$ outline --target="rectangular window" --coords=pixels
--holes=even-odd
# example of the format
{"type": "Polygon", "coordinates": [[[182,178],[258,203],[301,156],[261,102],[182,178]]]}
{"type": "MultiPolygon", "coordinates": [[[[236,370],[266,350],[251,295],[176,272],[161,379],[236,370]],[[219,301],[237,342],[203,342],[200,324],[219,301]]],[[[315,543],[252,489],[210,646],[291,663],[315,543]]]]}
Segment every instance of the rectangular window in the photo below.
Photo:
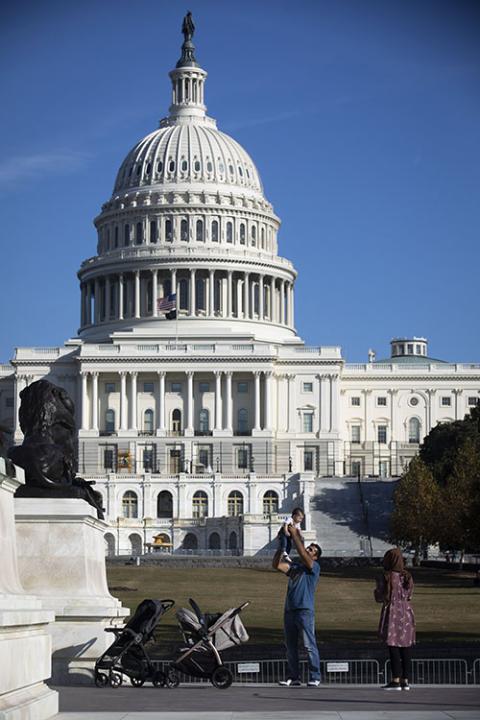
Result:
{"type": "Polygon", "coordinates": [[[412,355],[413,353],[413,344],[408,344],[407,347],[407,354],[412,355]]]}
{"type": "Polygon", "coordinates": [[[311,382],[304,382],[303,385],[303,392],[308,393],[314,392],[313,391],[313,383],[311,382]]]}
{"type": "Polygon", "coordinates": [[[209,392],[210,390],[210,384],[207,382],[200,382],[199,385],[199,391],[203,393],[205,392],[209,392]]]}
{"type": "Polygon", "coordinates": [[[311,412],[304,412],[303,415],[303,432],[305,433],[309,433],[313,432],[313,413],[311,412]]]}
{"type": "Polygon", "coordinates": [[[237,454],[237,464],[239,469],[243,469],[245,470],[249,469],[249,448],[245,446],[246,447],[239,447],[237,454]]]}
{"type": "Polygon", "coordinates": [[[143,385],[143,391],[146,393],[154,393],[154,383],[152,382],[145,382],[143,385]]]}
{"type": "Polygon", "coordinates": [[[171,392],[177,393],[181,393],[182,391],[182,384],[180,383],[171,382],[171,392]]]}
{"type": "Polygon", "coordinates": [[[351,466],[351,475],[355,477],[360,477],[362,473],[362,465],[361,461],[352,461],[351,466]]]}
{"type": "Polygon", "coordinates": [[[450,407],[451,405],[451,397],[449,396],[443,396],[441,399],[441,406],[446,407],[450,407]]]}
{"type": "Polygon", "coordinates": [[[361,440],[361,426],[359,425],[352,425],[351,428],[351,442],[356,444],[360,444],[361,440]]]}
{"type": "Polygon", "coordinates": [[[379,443],[384,445],[387,441],[387,426],[385,425],[379,425],[377,431],[378,444],[379,443]]]}
{"type": "Polygon", "coordinates": [[[154,467],[154,446],[145,446],[143,450],[143,469],[148,472],[153,471],[154,467]]]}
{"type": "Polygon", "coordinates": [[[116,471],[116,446],[103,446],[103,466],[105,470],[110,471],[116,471]]]}
{"type": "Polygon", "coordinates": [[[116,384],[111,382],[107,382],[109,383],[105,383],[105,393],[107,394],[116,392],[116,384]]]}
{"type": "Polygon", "coordinates": [[[239,393],[248,393],[248,382],[238,382],[237,387],[238,394],[239,393]]]}
{"type": "Polygon", "coordinates": [[[361,400],[359,396],[355,396],[351,397],[351,405],[356,407],[360,406],[361,402],[361,400]]]}
{"type": "Polygon", "coordinates": [[[201,466],[202,470],[211,470],[211,466],[212,464],[211,460],[212,454],[212,450],[211,446],[207,445],[205,446],[199,446],[198,451],[198,464],[201,466]]]}
{"type": "Polygon", "coordinates": [[[384,396],[380,396],[378,397],[377,398],[377,405],[380,406],[387,406],[387,398],[384,396]]]}
{"type": "Polygon", "coordinates": [[[304,470],[307,471],[313,471],[314,467],[313,468],[314,460],[314,451],[312,450],[305,450],[304,453],[304,470]]]}
{"type": "Polygon", "coordinates": [[[468,399],[468,406],[472,407],[477,405],[478,403],[479,405],[479,398],[475,396],[469,396],[468,399]]]}

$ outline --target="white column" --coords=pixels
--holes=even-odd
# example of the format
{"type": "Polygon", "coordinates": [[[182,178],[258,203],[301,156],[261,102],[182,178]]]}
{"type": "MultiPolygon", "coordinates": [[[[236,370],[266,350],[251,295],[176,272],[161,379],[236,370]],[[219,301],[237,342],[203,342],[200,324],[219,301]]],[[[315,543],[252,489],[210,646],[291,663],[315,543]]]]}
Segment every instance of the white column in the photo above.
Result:
{"type": "Polygon", "coordinates": [[[165,372],[158,372],[159,387],[158,406],[158,416],[157,429],[161,431],[165,431],[165,372]]]}
{"type": "Polygon", "coordinates": [[[94,279],[94,320],[95,324],[98,324],[100,317],[100,286],[98,278],[94,279]]]}
{"type": "Polygon", "coordinates": [[[196,270],[192,269],[190,272],[190,316],[196,316],[196,270]]]}
{"type": "Polygon", "coordinates": [[[328,376],[319,376],[320,388],[320,432],[327,432],[330,426],[330,399],[329,395],[330,385],[328,376]]]}
{"type": "Polygon", "coordinates": [[[215,430],[222,430],[222,406],[221,385],[222,371],[215,371],[215,430]]]}
{"type": "Polygon", "coordinates": [[[284,325],[285,323],[285,280],[281,280],[280,289],[280,324],[284,325]]]}
{"type": "Polygon", "coordinates": [[[260,372],[256,371],[258,372],[254,372],[254,430],[260,430],[260,406],[261,408],[260,399],[260,372]]]}
{"type": "Polygon", "coordinates": [[[288,411],[287,428],[287,432],[295,432],[295,417],[294,413],[295,409],[295,396],[294,392],[295,386],[295,375],[291,374],[287,374],[288,390],[288,411]]]}
{"type": "Polygon", "coordinates": [[[152,313],[153,317],[157,317],[158,313],[157,308],[158,284],[158,269],[154,269],[152,272],[152,313]]]}
{"type": "MultiPolygon", "coordinates": [[[[177,292],[177,290],[176,269],[172,269],[171,272],[171,293],[173,294],[177,292]]],[[[177,307],[179,307],[179,305],[177,302],[177,307]]]]}
{"type": "Polygon", "coordinates": [[[140,318],[140,272],[138,269],[135,273],[135,307],[134,318],[140,318]]]}
{"type": "Polygon", "coordinates": [[[271,322],[275,322],[275,278],[271,276],[270,283],[270,318],[271,322]]]}
{"type": "Polygon", "coordinates": [[[286,286],[287,296],[287,326],[291,327],[291,283],[287,282],[286,286]]]}
{"type": "Polygon", "coordinates": [[[193,371],[189,371],[186,373],[187,377],[187,400],[188,404],[187,409],[187,426],[186,430],[189,432],[193,432],[194,427],[193,426],[194,409],[193,386],[193,371]]]}
{"type": "Polygon", "coordinates": [[[233,305],[232,301],[233,297],[232,288],[232,278],[233,274],[231,270],[229,270],[227,276],[227,317],[231,318],[233,313],[233,305]]]}
{"type": "Polygon", "coordinates": [[[88,415],[88,373],[83,371],[81,374],[81,430],[89,430],[88,415]]]}
{"type": "Polygon", "coordinates": [[[80,327],[84,327],[86,323],[85,324],[86,311],[85,288],[85,284],[81,283],[80,287],[81,295],[81,308],[80,327]]]}
{"type": "Polygon", "coordinates": [[[330,377],[330,432],[338,432],[338,412],[340,397],[339,399],[338,384],[338,375],[333,373],[330,377]]]}
{"type": "Polygon", "coordinates": [[[259,319],[263,321],[264,313],[264,276],[260,274],[259,279],[259,319]]]}
{"type": "Polygon", "coordinates": [[[244,318],[249,318],[249,273],[244,273],[244,291],[243,295],[244,313],[244,318]]]}
{"type": "Polygon", "coordinates": [[[120,371],[120,430],[125,431],[127,428],[127,403],[126,380],[126,371],[120,371]]]}
{"type": "Polygon", "coordinates": [[[105,312],[104,321],[107,322],[110,320],[111,307],[110,302],[110,276],[106,276],[105,281],[105,286],[104,290],[105,294],[105,312]]]}
{"type": "Polygon", "coordinates": [[[265,380],[265,430],[272,430],[271,424],[272,425],[271,419],[272,417],[271,407],[272,403],[272,372],[264,372],[265,380]]]}
{"type": "Polygon", "coordinates": [[[123,316],[124,309],[123,311],[124,305],[124,277],[122,273],[119,276],[119,281],[118,301],[119,305],[118,310],[118,318],[123,320],[124,314],[123,316]]]}
{"type": "Polygon", "coordinates": [[[290,301],[291,305],[291,321],[290,323],[291,327],[295,327],[294,308],[294,285],[292,282],[291,287],[290,301]]]}
{"type": "Polygon", "coordinates": [[[253,320],[255,317],[255,282],[253,279],[250,283],[250,316],[253,320]]]}
{"type": "Polygon", "coordinates": [[[424,433],[426,436],[432,428],[436,426],[437,422],[437,417],[435,401],[436,395],[436,389],[429,389],[427,391],[429,399],[429,427],[426,428],[424,433]]]}
{"type": "Polygon", "coordinates": [[[233,433],[233,421],[232,412],[233,408],[232,399],[232,372],[228,370],[225,374],[226,378],[226,430],[233,433]]]}
{"type": "Polygon", "coordinates": [[[91,426],[93,430],[98,431],[98,373],[96,372],[91,373],[92,377],[92,415],[91,413],[92,420],[92,424],[91,426]]]}
{"type": "Polygon", "coordinates": [[[131,408],[130,417],[130,429],[136,432],[137,428],[137,372],[131,370],[130,375],[130,410],[131,408]]]}
{"type": "Polygon", "coordinates": [[[215,312],[214,293],[214,283],[215,279],[214,275],[215,271],[210,269],[209,274],[209,317],[214,317],[215,312]]]}

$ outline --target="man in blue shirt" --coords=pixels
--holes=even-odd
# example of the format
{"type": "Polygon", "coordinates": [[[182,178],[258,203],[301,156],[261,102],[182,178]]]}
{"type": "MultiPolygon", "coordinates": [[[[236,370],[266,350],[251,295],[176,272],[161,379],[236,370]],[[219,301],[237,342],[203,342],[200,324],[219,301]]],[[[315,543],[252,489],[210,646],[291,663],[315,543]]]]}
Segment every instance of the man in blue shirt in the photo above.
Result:
{"type": "Polygon", "coordinates": [[[308,655],[309,673],[308,687],[319,687],[321,680],[319,654],[315,634],[315,619],[314,608],[315,592],[320,574],[320,566],[319,562],[322,552],[320,546],[313,542],[305,548],[299,536],[298,530],[291,524],[288,529],[298,554],[298,560],[291,562],[283,560],[281,549],[277,550],[272,563],[275,569],[287,575],[289,579],[285,601],[284,618],[284,627],[288,667],[288,678],[278,684],[285,686],[301,686],[299,667],[298,642],[300,636],[308,655]]]}

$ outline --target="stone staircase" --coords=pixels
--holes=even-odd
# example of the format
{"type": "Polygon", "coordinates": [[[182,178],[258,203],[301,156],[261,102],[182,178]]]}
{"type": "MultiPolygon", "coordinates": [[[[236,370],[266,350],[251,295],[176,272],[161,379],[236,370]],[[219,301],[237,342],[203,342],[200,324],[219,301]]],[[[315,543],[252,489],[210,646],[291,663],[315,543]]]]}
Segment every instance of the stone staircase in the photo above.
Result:
{"type": "Polygon", "coordinates": [[[369,531],[372,544],[372,549],[375,555],[381,555],[392,546],[388,543],[389,517],[393,507],[393,492],[396,486],[396,480],[378,478],[361,481],[361,489],[356,478],[334,478],[320,478],[315,481],[315,491],[310,503],[311,529],[315,534],[325,556],[347,556],[370,555],[369,531]],[[368,516],[368,524],[365,517],[365,508],[368,516]],[[361,498],[361,492],[363,496],[363,504],[361,498]]]}

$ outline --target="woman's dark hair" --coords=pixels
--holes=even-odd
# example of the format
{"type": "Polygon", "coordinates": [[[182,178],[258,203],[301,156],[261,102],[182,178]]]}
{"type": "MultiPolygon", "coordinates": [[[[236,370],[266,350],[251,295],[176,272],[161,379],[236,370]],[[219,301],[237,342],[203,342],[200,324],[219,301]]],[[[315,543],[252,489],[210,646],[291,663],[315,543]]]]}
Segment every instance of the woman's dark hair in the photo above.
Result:
{"type": "Polygon", "coordinates": [[[300,507],[296,507],[292,510],[291,515],[292,516],[299,512],[303,514],[305,517],[305,513],[303,509],[303,508],[300,507]]]}

